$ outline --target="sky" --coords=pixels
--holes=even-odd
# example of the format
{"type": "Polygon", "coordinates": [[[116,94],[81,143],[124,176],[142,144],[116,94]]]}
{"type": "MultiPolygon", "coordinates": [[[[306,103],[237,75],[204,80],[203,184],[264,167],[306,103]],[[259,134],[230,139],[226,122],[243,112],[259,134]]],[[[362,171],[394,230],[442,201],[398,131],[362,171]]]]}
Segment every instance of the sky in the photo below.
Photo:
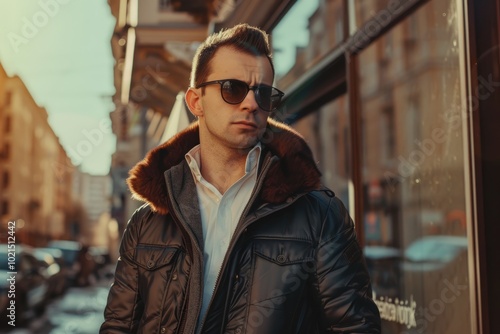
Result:
{"type": "Polygon", "coordinates": [[[110,42],[115,22],[106,0],[0,0],[0,62],[10,76],[18,75],[22,80],[39,106],[44,107],[49,115],[49,122],[74,164],[81,166],[82,171],[97,175],[108,174],[111,162],[111,154],[115,151],[116,140],[110,129],[109,113],[113,110],[112,96],[115,91],[113,83],[113,60],[110,42]]]}

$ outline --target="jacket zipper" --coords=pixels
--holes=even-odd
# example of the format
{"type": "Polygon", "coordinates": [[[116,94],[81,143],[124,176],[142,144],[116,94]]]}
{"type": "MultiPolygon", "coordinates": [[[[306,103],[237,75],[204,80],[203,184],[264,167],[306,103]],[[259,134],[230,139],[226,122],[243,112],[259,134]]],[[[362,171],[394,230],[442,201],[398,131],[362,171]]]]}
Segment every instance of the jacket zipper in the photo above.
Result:
{"type": "MultiPolygon", "coordinates": [[[[235,231],[227,250],[222,264],[216,278],[216,283],[213,289],[211,299],[208,305],[207,310],[201,323],[198,329],[196,325],[194,332],[201,333],[214,297],[214,293],[220,285],[220,277],[227,264],[229,255],[232,251],[242,231],[244,230],[258,218],[250,219],[244,222],[244,218],[249,212],[251,205],[254,201],[262,186],[264,178],[273,162],[279,159],[274,156],[266,159],[263,166],[262,171],[258,177],[257,184],[253,191],[249,200],[243,211],[237,226],[241,223],[243,223],[243,225],[235,231]]],[[[180,217],[179,212],[173,205],[169,205],[172,207],[177,219],[186,231],[192,240],[196,240],[194,236],[190,230],[184,226],[184,223],[177,217],[180,217]]],[[[198,317],[201,307],[201,303],[198,295],[197,306],[197,311],[198,317]]],[[[198,244],[194,242],[196,250],[201,254],[201,250],[198,244]]],[[[279,210],[292,204],[294,200],[280,207],[279,210]]],[[[201,294],[203,289],[203,270],[201,270],[202,279],[201,294]]],[[[167,189],[170,198],[172,195],[168,187],[167,189]]],[[[188,319],[184,319],[182,325],[186,323],[188,319]]],[[[197,318],[193,323],[197,324],[197,318]]],[[[223,332],[223,325],[221,331],[223,332]]]]}
{"type": "MultiPolygon", "coordinates": [[[[201,323],[200,322],[199,334],[203,328],[205,321],[214,298],[214,294],[218,287],[220,283],[220,277],[223,270],[227,264],[229,254],[231,253],[235,243],[241,233],[241,231],[253,221],[250,221],[240,228],[235,231],[232,238],[227,250],[221,267],[218,272],[215,285],[212,292],[212,296],[207,308],[207,310],[201,323]]],[[[241,222],[247,214],[250,208],[261,188],[265,176],[274,160],[274,156],[266,159],[263,166],[262,171],[260,175],[258,180],[257,185],[254,189],[249,200],[246,205],[242,213],[239,221],[237,225],[238,227],[241,222]]],[[[223,331],[223,325],[221,329],[223,331]]]]}
{"type": "MultiPolygon", "coordinates": [[[[190,245],[195,248],[198,254],[202,254],[201,249],[196,241],[195,237],[190,230],[180,218],[180,212],[176,209],[178,208],[170,203],[169,207],[172,208],[174,214],[173,217],[189,236],[190,238],[190,245]]],[[[185,306],[184,305],[185,310],[183,310],[183,318],[179,327],[180,331],[181,329],[184,334],[184,328],[187,322],[187,309],[189,306],[187,302],[185,306]]],[[[201,303],[200,296],[198,296],[196,303],[197,311],[196,313],[198,316],[201,308],[201,303]]],[[[173,196],[169,187],[167,185],[168,198],[168,202],[173,196]]],[[[200,290],[202,294],[203,284],[203,274],[202,276],[200,290]]],[[[194,333],[196,330],[196,324],[193,330],[190,332],[194,333]]],[[[197,324],[197,319],[193,319],[193,323],[197,324]]],[[[187,298],[189,303],[189,292],[187,292],[187,298]]],[[[200,262],[203,267],[203,261],[200,261],[200,262]]],[[[201,273],[203,273],[203,268],[201,268],[201,273]]]]}

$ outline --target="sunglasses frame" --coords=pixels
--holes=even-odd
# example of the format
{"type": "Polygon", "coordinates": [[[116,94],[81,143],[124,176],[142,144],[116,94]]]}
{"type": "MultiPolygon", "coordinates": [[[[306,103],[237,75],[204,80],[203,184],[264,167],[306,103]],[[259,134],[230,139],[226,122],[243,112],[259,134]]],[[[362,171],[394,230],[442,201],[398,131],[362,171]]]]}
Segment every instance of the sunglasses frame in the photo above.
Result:
{"type": "Polygon", "coordinates": [[[234,105],[241,103],[247,96],[249,91],[252,90],[255,95],[255,99],[259,107],[263,110],[267,112],[271,112],[277,109],[280,105],[282,101],[281,100],[285,93],[276,88],[272,86],[262,84],[251,86],[245,82],[237,79],[224,79],[220,80],[217,80],[205,82],[200,84],[195,87],[199,88],[214,84],[219,84],[220,86],[221,97],[226,103],[234,105]],[[228,102],[224,96],[222,87],[224,83],[229,82],[227,81],[240,83],[246,86],[247,90],[240,102],[228,102]],[[279,96],[280,100],[279,104],[274,108],[269,110],[262,107],[261,104],[261,99],[259,91],[259,87],[269,87],[272,89],[276,90],[279,96]]]}

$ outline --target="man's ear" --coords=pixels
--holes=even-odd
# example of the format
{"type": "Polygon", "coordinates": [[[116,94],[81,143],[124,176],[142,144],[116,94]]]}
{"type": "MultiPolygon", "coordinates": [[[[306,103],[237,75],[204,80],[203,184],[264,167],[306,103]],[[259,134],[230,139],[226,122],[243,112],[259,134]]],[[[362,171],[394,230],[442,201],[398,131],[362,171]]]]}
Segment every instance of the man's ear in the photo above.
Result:
{"type": "Polygon", "coordinates": [[[187,91],[185,95],[185,100],[188,107],[191,112],[194,116],[199,117],[203,116],[203,109],[201,103],[201,89],[194,88],[190,87],[187,91]]]}

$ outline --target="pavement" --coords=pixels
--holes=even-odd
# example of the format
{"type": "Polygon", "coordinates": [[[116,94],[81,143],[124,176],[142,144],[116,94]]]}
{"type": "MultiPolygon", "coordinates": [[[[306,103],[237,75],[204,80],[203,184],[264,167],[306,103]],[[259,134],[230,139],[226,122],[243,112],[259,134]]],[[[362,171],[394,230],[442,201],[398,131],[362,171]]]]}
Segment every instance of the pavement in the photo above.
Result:
{"type": "Polygon", "coordinates": [[[0,330],[0,334],[8,333],[13,334],[97,334],[100,326],[104,320],[103,314],[110,286],[112,282],[112,273],[114,269],[114,265],[110,265],[106,270],[108,274],[91,285],[87,287],[72,287],[61,297],[52,301],[47,307],[43,315],[29,322],[28,326],[8,328],[0,330]]]}

